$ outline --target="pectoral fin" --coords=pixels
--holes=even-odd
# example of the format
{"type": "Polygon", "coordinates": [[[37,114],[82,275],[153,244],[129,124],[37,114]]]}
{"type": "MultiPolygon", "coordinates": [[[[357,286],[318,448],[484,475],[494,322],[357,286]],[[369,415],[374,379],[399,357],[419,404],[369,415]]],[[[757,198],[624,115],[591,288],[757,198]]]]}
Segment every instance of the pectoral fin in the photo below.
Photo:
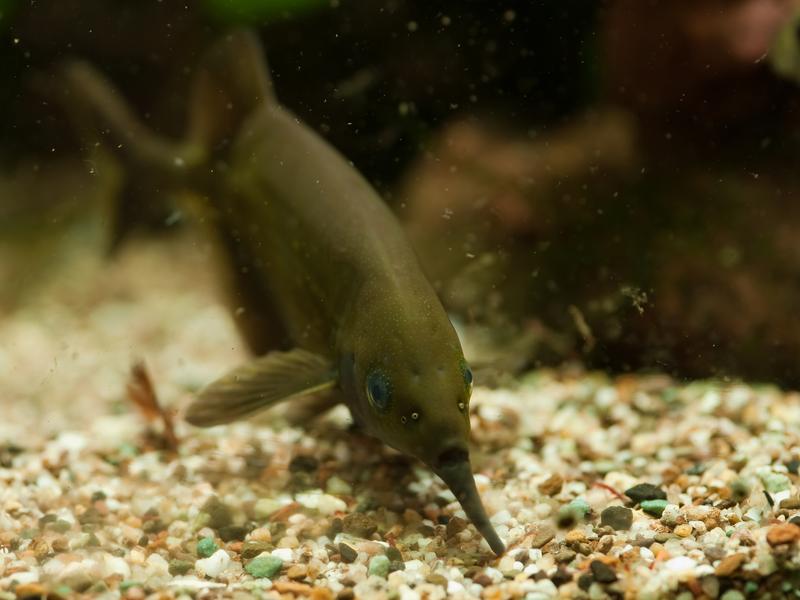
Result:
{"type": "Polygon", "coordinates": [[[270,406],[293,397],[309,395],[334,388],[338,380],[338,374],[329,359],[302,349],[295,349],[287,352],[272,352],[256,359],[232,371],[203,389],[186,413],[186,420],[193,425],[205,427],[226,423],[249,416],[270,406]]]}

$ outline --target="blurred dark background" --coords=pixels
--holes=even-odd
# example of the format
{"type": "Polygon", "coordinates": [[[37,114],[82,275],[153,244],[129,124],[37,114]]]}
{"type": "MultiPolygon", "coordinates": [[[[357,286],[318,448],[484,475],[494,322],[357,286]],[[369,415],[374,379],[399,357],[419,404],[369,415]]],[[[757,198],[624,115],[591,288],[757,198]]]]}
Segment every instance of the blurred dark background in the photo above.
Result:
{"type": "Polygon", "coordinates": [[[464,324],[489,331],[490,346],[503,348],[511,370],[573,360],[615,371],[659,369],[684,377],[744,377],[800,386],[800,163],[800,0],[574,0],[508,1],[206,0],[190,4],[168,0],[62,0],[58,2],[0,1],[0,252],[18,251],[21,258],[0,263],[0,306],[19,306],[67,246],[53,244],[66,229],[70,243],[103,238],[102,225],[114,213],[125,231],[157,233],[181,228],[171,199],[159,199],[145,208],[116,203],[115,170],[88,157],[61,106],[55,66],[72,57],[84,58],[106,73],[154,131],[178,138],[184,130],[188,86],[199,57],[226,29],[253,27],[262,38],[280,101],[343,152],[381,192],[405,224],[425,268],[451,314],[464,324]],[[104,215],[93,230],[84,227],[86,214],[104,215]]]}
{"type": "Polygon", "coordinates": [[[105,72],[158,130],[178,136],[182,132],[186,90],[191,72],[202,51],[227,28],[239,25],[257,26],[266,47],[269,61],[281,100],[352,159],[373,181],[384,187],[394,182],[432,130],[458,113],[482,113],[520,129],[559,118],[585,104],[594,94],[593,75],[595,55],[597,7],[585,2],[556,0],[539,2],[509,1],[432,2],[400,0],[386,2],[298,0],[208,0],[189,4],[170,0],[67,0],[51,3],[4,0],[0,62],[0,108],[5,116],[0,125],[0,152],[6,165],[22,156],[71,152],[70,135],[58,106],[37,95],[35,76],[45,77],[55,62],[74,56],[85,57],[105,72]]]}

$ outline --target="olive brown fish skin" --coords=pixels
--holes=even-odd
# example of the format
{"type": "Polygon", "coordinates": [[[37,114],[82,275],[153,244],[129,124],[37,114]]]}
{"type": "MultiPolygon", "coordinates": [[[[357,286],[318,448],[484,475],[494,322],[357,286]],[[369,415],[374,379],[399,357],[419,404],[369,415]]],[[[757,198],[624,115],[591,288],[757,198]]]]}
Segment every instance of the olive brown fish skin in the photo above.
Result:
{"type": "Polygon", "coordinates": [[[253,350],[266,355],[209,386],[188,410],[188,421],[203,426],[227,422],[288,398],[322,392],[332,402],[345,402],[360,427],[397,450],[421,459],[444,480],[496,555],[504,552],[504,545],[490,524],[476,488],[469,461],[469,401],[473,380],[456,334],[434,290],[424,276],[396,218],[366,180],[339,153],[275,100],[258,43],[246,32],[236,32],[219,43],[199,70],[187,143],[175,144],[155,137],[136,121],[107,82],[84,63],[67,68],[67,80],[84,90],[92,117],[110,135],[133,173],[161,169],[156,181],[194,190],[210,200],[210,221],[230,260],[236,294],[250,316],[241,327],[253,350]],[[212,110],[221,100],[235,119],[231,130],[217,128],[212,110]],[[224,153],[215,155],[211,147],[224,147],[224,153]]]}

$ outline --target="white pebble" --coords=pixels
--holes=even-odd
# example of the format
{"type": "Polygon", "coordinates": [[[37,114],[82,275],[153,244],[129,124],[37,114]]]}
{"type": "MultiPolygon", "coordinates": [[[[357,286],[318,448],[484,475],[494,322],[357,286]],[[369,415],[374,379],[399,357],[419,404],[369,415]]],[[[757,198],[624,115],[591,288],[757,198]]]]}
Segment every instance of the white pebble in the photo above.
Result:
{"type": "Polygon", "coordinates": [[[506,510],[501,510],[493,515],[489,520],[495,525],[500,525],[509,523],[512,518],[510,513],[506,510]]]}
{"type": "Polygon", "coordinates": [[[279,558],[285,562],[291,562],[293,559],[293,553],[291,549],[287,548],[279,548],[272,551],[271,554],[279,558]]]}
{"type": "Polygon", "coordinates": [[[460,583],[456,581],[448,581],[447,590],[448,595],[454,595],[463,593],[465,590],[464,586],[460,583]]]}
{"type": "Polygon", "coordinates": [[[691,574],[697,566],[697,562],[689,557],[683,556],[678,556],[667,561],[664,565],[664,569],[678,574],[691,574]]]}
{"type": "Polygon", "coordinates": [[[220,549],[206,559],[198,559],[195,564],[195,569],[199,574],[214,578],[218,577],[230,564],[231,560],[226,550],[220,549]]]}
{"type": "Polygon", "coordinates": [[[306,507],[319,512],[324,515],[330,515],[339,512],[344,512],[347,508],[347,504],[342,500],[328,494],[322,493],[319,489],[312,492],[297,494],[296,499],[300,504],[306,507]]]}

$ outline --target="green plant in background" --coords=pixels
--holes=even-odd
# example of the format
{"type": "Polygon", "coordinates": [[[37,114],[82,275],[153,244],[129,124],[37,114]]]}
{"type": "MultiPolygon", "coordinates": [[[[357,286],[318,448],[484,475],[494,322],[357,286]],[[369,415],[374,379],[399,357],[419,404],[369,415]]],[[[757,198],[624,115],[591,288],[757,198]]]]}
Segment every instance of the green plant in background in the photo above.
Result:
{"type": "Polygon", "coordinates": [[[780,32],[769,54],[768,60],[776,73],[783,77],[791,80],[796,83],[800,83],[800,11],[798,11],[791,20],[780,32]]]}
{"type": "Polygon", "coordinates": [[[9,16],[12,12],[12,10],[18,2],[18,0],[0,0],[0,30],[4,30],[9,21],[9,16]]]}
{"type": "MultiPolygon", "coordinates": [[[[248,24],[259,23],[293,17],[303,13],[314,11],[330,5],[328,0],[204,0],[205,9],[215,19],[230,23],[248,24]]],[[[14,0],[0,0],[0,6],[3,1],[9,2],[14,0]]]]}

